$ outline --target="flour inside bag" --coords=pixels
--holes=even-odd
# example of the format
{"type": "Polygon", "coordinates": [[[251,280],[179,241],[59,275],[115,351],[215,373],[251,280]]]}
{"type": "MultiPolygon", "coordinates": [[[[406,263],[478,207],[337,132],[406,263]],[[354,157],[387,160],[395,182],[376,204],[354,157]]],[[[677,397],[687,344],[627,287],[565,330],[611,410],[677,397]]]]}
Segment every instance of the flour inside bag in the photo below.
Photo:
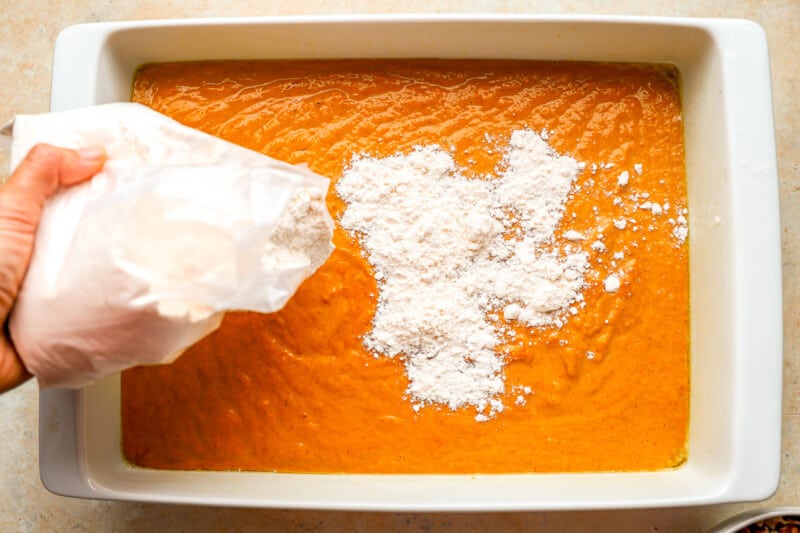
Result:
{"type": "Polygon", "coordinates": [[[89,182],[61,190],[45,204],[30,266],[9,320],[11,337],[27,369],[46,387],[80,387],[134,365],[169,363],[189,346],[217,328],[226,310],[278,311],[301,285],[331,254],[333,224],[324,202],[329,181],[305,168],[285,163],[184,126],[140,104],[119,103],[40,115],[19,115],[14,120],[11,165],[12,171],[37,142],[73,148],[91,145],[104,145],[109,158],[103,170],[89,182]]]}

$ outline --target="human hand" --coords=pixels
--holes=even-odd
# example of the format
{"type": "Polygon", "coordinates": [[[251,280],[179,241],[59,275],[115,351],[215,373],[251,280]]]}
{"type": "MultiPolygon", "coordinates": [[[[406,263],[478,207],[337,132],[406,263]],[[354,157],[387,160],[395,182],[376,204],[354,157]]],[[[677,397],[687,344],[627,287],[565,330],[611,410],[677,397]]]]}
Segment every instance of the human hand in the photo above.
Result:
{"type": "Polygon", "coordinates": [[[0,321],[3,325],[3,332],[0,338],[0,393],[19,385],[30,377],[14,347],[8,334],[7,319],[25,275],[33,250],[35,235],[46,199],[57,191],[60,186],[68,186],[87,180],[101,169],[106,159],[105,151],[100,147],[83,148],[77,151],[41,144],[32,149],[10,177],[5,185],[0,188],[0,321]]]}

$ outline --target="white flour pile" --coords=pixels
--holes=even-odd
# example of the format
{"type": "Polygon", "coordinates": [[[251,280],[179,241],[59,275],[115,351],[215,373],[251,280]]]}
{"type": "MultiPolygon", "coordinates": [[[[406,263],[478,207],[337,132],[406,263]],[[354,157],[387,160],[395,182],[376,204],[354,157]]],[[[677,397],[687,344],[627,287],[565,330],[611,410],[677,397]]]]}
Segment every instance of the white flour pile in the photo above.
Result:
{"type": "Polygon", "coordinates": [[[538,133],[526,129],[513,132],[497,176],[469,180],[460,172],[451,155],[437,146],[417,147],[412,153],[384,158],[356,157],[337,184],[337,192],[349,204],[341,219],[342,227],[357,233],[378,280],[379,296],[373,327],[364,340],[365,347],[377,354],[404,357],[410,384],[408,390],[416,408],[429,403],[444,404],[453,409],[469,405],[477,407],[479,420],[504,409],[498,397],[504,390],[503,360],[496,350],[505,333],[497,315],[532,326],[560,325],[570,305],[582,299],[581,291],[588,262],[587,253],[556,250],[552,233],[563,215],[565,203],[581,167],[575,159],[556,153],[538,133]]]}

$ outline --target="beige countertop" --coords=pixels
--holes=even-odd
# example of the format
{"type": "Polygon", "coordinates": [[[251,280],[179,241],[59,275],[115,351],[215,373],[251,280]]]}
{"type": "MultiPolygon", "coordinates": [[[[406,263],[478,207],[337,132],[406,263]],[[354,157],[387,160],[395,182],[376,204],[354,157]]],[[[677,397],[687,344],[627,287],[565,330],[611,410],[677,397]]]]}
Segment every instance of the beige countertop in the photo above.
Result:
{"type": "MultiPolygon", "coordinates": [[[[800,332],[795,328],[800,322],[800,276],[795,259],[800,228],[800,123],[793,113],[800,111],[797,93],[800,76],[800,2],[796,0],[676,0],[657,4],[668,7],[655,8],[646,0],[576,1],[516,0],[402,0],[281,1],[133,0],[78,0],[70,2],[35,0],[28,2],[5,2],[0,16],[0,123],[16,114],[48,111],[50,74],[54,42],[58,32],[71,24],[100,21],[190,17],[390,12],[485,13],[566,13],[689,16],[746,18],[759,22],[766,31],[770,48],[780,184],[783,256],[785,365],[784,370],[782,478],[778,492],[767,502],[690,508],[591,512],[458,514],[364,513],[205,508],[67,499],[49,493],[41,485],[38,474],[37,388],[33,381],[0,397],[0,531],[317,531],[362,531],[371,530],[416,531],[444,530],[461,531],[702,531],[745,508],[800,504],[800,332]]],[[[0,152],[0,181],[5,180],[9,154],[0,152]]]]}

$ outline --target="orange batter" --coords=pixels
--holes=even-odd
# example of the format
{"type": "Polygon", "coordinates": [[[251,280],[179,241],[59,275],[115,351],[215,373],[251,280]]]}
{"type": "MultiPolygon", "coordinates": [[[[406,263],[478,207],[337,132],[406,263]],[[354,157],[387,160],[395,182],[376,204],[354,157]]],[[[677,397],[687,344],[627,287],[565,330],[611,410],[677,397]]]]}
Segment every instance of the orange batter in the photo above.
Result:
{"type": "MultiPolygon", "coordinates": [[[[585,233],[592,270],[587,274],[586,305],[561,328],[518,329],[506,365],[505,411],[487,422],[475,422],[475,409],[451,410],[430,405],[415,413],[405,393],[407,383],[402,360],[373,356],[361,343],[375,310],[377,286],[357,242],[337,226],[333,255],[280,312],[269,315],[230,313],[219,330],[190,349],[174,365],[130,370],[122,378],[123,448],[129,462],[153,468],[311,472],[442,473],[654,470],[676,466],[685,460],[689,410],[688,321],[688,250],[672,236],[675,206],[687,205],[678,71],[666,66],[494,61],[408,60],[340,60],[291,62],[212,62],[146,65],[136,76],[132,98],[188,125],[291,163],[304,163],[335,181],[354,154],[365,152],[376,157],[408,152],[419,143],[453,147],[456,162],[478,175],[493,170],[500,150],[490,150],[484,134],[503,143],[516,128],[549,129],[552,147],[588,163],[566,208],[571,228],[585,233]],[[658,217],[646,209],[631,209],[627,231],[614,231],[615,198],[644,193],[674,207],[658,217]],[[611,270],[612,255],[588,247],[601,232],[607,248],[626,251],[618,265],[631,273],[619,293],[606,293],[602,282],[611,270]],[[630,170],[631,182],[621,192],[616,180],[622,170],[630,170]],[[615,165],[590,171],[593,162],[615,165]],[[644,169],[640,176],[632,171],[635,163],[644,169]],[[522,393],[525,405],[514,403],[522,393]]],[[[336,219],[345,207],[331,187],[327,204],[336,219]]]]}

